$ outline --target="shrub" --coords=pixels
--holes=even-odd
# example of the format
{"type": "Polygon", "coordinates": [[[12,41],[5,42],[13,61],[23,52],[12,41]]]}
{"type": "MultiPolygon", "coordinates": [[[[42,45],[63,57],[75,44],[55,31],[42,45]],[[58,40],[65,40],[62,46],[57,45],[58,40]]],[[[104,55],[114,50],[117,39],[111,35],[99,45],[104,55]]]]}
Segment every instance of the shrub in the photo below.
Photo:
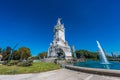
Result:
{"type": "Polygon", "coordinates": [[[7,65],[7,61],[5,61],[1,64],[6,65],[7,65]]]}
{"type": "Polygon", "coordinates": [[[9,61],[6,65],[11,66],[18,64],[20,62],[17,60],[13,60],[9,61]]]}
{"type": "Polygon", "coordinates": [[[16,60],[12,60],[10,61],[5,61],[1,64],[11,66],[14,65],[15,65],[20,61],[16,60]]]}
{"type": "Polygon", "coordinates": [[[32,66],[33,61],[32,60],[28,60],[26,61],[20,62],[16,65],[26,67],[28,66],[32,66]]]}

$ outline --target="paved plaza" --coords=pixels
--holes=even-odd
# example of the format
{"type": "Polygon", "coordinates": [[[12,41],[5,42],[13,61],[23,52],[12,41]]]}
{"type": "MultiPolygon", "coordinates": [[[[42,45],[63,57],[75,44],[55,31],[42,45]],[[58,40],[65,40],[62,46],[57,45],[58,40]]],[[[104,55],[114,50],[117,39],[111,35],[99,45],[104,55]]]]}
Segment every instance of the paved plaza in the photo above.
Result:
{"type": "Polygon", "coordinates": [[[100,75],[90,74],[81,72],[73,71],[75,70],[63,69],[65,68],[62,69],[51,71],[39,73],[27,74],[12,75],[0,75],[0,80],[120,80],[120,77],[113,77],[100,75]]]}

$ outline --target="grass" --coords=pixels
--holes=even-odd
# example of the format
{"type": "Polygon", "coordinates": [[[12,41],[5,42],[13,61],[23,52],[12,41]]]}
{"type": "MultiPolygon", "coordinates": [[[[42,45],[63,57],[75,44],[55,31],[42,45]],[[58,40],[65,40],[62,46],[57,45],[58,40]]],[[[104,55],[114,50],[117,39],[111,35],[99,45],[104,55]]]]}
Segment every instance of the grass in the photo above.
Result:
{"type": "Polygon", "coordinates": [[[52,63],[39,62],[35,62],[35,63],[32,64],[34,65],[27,67],[22,67],[16,66],[12,66],[0,65],[0,74],[21,74],[32,73],[36,73],[48,71],[53,70],[60,69],[60,65],[59,65],[52,63]]]}

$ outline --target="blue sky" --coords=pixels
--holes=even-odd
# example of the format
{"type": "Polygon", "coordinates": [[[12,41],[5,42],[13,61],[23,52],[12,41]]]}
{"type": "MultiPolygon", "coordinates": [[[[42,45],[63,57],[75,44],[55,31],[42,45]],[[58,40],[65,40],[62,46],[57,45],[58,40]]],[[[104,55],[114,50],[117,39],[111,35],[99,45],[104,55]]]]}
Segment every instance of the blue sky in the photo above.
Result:
{"type": "Polygon", "coordinates": [[[53,29],[58,17],[62,18],[62,23],[64,23],[66,30],[66,39],[68,42],[70,46],[74,45],[76,49],[84,49],[92,51],[96,51],[97,47],[96,40],[100,41],[101,45],[105,49],[107,53],[113,52],[120,51],[120,1],[118,0],[0,0],[0,47],[4,48],[7,46],[15,47],[13,46],[17,43],[19,43],[18,47],[17,48],[24,46],[28,47],[31,49],[31,53],[34,55],[38,54],[38,53],[43,51],[47,51],[50,43],[53,39],[53,29]]]}

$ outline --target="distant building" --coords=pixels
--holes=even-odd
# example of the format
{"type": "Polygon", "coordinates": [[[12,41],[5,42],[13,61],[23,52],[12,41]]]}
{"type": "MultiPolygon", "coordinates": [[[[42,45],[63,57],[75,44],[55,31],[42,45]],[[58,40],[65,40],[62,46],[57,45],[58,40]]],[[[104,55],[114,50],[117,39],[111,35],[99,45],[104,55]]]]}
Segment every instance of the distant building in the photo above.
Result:
{"type": "Polygon", "coordinates": [[[71,59],[72,58],[72,54],[69,46],[66,40],[65,39],[65,29],[63,24],[61,24],[61,20],[59,17],[56,26],[55,24],[54,31],[54,39],[52,43],[50,43],[50,46],[48,50],[48,55],[46,55],[50,58],[53,58],[58,59],[56,58],[65,59],[71,59]]]}

